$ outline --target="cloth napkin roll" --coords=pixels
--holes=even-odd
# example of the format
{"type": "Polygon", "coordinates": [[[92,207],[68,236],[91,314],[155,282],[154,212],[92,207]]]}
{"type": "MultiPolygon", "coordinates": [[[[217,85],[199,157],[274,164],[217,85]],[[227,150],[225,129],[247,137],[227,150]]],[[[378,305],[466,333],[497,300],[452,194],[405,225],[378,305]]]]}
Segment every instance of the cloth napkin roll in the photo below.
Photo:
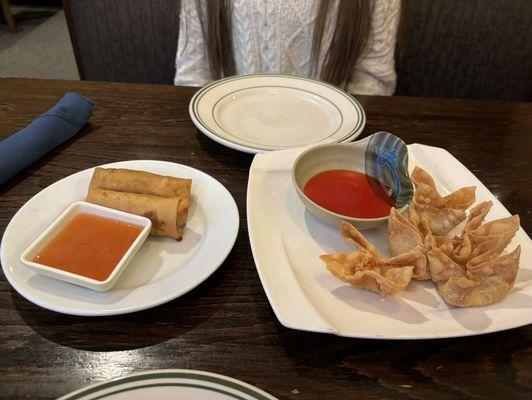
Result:
{"type": "Polygon", "coordinates": [[[71,138],[83,127],[90,118],[92,114],[93,101],[73,92],[65,93],[63,98],[49,110],[36,119],[23,129],[0,143],[0,186],[21,170],[30,165],[47,153],[62,143],[71,138]]]}

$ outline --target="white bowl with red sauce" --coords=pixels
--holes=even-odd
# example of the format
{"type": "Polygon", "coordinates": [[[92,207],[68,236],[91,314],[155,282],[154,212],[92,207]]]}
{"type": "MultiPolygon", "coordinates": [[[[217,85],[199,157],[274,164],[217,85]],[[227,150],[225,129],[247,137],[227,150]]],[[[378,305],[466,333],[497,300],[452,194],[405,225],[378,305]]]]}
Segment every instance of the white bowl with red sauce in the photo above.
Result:
{"type": "Polygon", "coordinates": [[[107,291],[115,284],[127,265],[147,238],[151,229],[151,221],[147,218],[104,207],[90,203],[80,201],[72,204],[23,252],[20,259],[22,263],[35,272],[47,276],[98,291],[107,291]]]}
{"type": "Polygon", "coordinates": [[[385,223],[388,219],[393,200],[390,196],[386,197],[386,191],[382,184],[374,178],[365,174],[365,149],[349,143],[340,144],[326,144],[313,147],[301,153],[295,161],[292,170],[292,178],[297,194],[307,209],[318,218],[327,223],[337,225],[343,220],[353,223],[358,229],[371,229],[385,223]],[[382,186],[383,190],[375,191],[376,186],[382,186]]]}

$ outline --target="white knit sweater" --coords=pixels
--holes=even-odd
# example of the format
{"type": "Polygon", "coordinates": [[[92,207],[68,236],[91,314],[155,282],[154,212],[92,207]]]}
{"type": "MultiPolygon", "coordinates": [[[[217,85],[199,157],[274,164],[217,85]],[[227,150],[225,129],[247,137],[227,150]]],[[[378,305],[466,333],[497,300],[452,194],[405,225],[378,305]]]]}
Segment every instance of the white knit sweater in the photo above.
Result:
{"type": "MultiPolygon", "coordinates": [[[[233,0],[232,29],[236,70],[238,74],[262,73],[275,73],[311,77],[312,64],[311,59],[312,37],[318,2],[314,0],[233,0]]],[[[394,54],[400,10],[400,0],[373,0],[374,3],[368,45],[356,65],[350,79],[343,86],[348,92],[363,94],[390,95],[395,91],[396,77],[394,63],[394,54]]],[[[195,0],[181,0],[180,27],[176,59],[175,85],[192,86],[202,86],[211,81],[207,54],[195,0]]],[[[323,46],[330,46],[333,31],[332,24],[328,24],[325,29],[323,46]]],[[[318,67],[317,76],[321,73],[318,67]]],[[[320,59],[318,65],[324,62],[320,59]]]]}

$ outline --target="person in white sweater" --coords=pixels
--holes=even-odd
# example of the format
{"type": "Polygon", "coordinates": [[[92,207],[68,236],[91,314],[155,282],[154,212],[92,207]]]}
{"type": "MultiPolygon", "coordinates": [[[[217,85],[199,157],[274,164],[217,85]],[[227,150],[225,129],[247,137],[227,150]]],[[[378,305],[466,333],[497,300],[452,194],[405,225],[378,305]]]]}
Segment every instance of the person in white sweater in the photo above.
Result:
{"type": "Polygon", "coordinates": [[[265,73],[293,75],[318,79],[337,85],[351,93],[381,95],[392,95],[395,89],[396,77],[394,62],[394,53],[401,7],[400,0],[181,0],[180,25],[176,62],[175,85],[188,86],[202,86],[214,80],[227,76],[256,73],[265,73]]]}

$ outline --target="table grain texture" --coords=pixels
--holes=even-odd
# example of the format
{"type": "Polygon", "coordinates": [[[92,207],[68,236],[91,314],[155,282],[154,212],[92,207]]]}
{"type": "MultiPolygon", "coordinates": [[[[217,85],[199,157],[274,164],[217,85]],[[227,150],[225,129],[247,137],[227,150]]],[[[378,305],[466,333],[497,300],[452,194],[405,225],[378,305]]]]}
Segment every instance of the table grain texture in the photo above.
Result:
{"type": "MultiPolygon", "coordinates": [[[[253,384],[282,399],[532,399],[532,326],[487,335],[452,339],[405,341],[358,340],[291,330],[280,325],[270,307],[256,272],[247,235],[245,200],[248,171],[253,156],[228,149],[207,138],[196,130],[188,115],[188,103],[197,89],[154,85],[20,79],[0,79],[0,139],[4,139],[22,128],[52,105],[67,91],[76,91],[96,101],[93,117],[79,135],[54,150],[0,187],[0,230],[1,234],[16,211],[36,193],[58,180],[81,170],[109,162],[134,159],[155,159],[185,164],[202,170],[219,180],[234,196],[240,212],[240,231],[234,249],[217,272],[197,288],[180,298],[153,309],[122,316],[91,318],[62,315],[33,305],[15,292],[0,273],[0,399],[52,399],[86,385],[144,370],[170,368],[198,369],[224,374],[253,384]]],[[[367,122],[364,135],[383,130],[394,133],[409,143],[420,143],[446,148],[479,178],[511,212],[520,214],[523,228],[529,233],[532,226],[532,103],[492,102],[396,97],[356,96],[366,110],[367,122]]]]}

